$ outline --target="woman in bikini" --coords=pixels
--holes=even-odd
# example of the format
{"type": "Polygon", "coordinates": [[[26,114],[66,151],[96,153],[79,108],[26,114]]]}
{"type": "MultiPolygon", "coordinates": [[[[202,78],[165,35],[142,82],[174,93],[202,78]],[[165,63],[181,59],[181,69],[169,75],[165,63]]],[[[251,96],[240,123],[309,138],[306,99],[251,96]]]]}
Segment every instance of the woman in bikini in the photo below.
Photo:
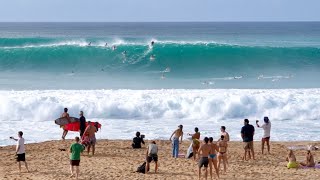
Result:
{"type": "Polygon", "coordinates": [[[219,151],[218,146],[213,142],[213,138],[211,137],[210,136],[209,141],[211,148],[211,153],[209,155],[209,159],[210,175],[212,180],[212,165],[214,166],[218,179],[219,177],[219,170],[217,166],[217,157],[216,152],[219,151]]]}
{"type": "Polygon", "coordinates": [[[219,151],[218,156],[218,170],[220,170],[220,165],[222,160],[223,161],[224,169],[224,173],[226,173],[226,169],[227,155],[227,149],[228,145],[226,140],[225,142],[224,136],[222,135],[220,140],[218,142],[219,151]]]}

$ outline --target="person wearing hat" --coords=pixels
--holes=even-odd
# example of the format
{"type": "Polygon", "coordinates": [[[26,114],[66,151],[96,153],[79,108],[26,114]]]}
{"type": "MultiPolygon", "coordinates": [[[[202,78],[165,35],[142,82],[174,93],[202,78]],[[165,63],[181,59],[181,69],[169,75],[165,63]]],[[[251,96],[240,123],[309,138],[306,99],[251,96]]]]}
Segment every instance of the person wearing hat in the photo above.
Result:
{"type": "Polygon", "coordinates": [[[265,142],[267,145],[267,149],[269,154],[270,154],[270,145],[269,143],[270,139],[271,123],[268,117],[264,117],[264,124],[262,126],[258,126],[260,125],[258,124],[259,120],[256,121],[256,124],[258,128],[263,128],[264,132],[262,139],[262,154],[264,154],[264,146],[265,142]]]}
{"type": "Polygon", "coordinates": [[[173,149],[172,154],[174,158],[178,158],[179,150],[179,138],[181,138],[180,143],[182,142],[183,137],[183,133],[182,128],[183,130],[183,125],[179,125],[177,130],[175,130],[172,134],[170,138],[170,142],[171,140],[172,142],[172,149],[173,149]],[[173,137],[173,141],[172,141],[172,137],[173,137]]]}

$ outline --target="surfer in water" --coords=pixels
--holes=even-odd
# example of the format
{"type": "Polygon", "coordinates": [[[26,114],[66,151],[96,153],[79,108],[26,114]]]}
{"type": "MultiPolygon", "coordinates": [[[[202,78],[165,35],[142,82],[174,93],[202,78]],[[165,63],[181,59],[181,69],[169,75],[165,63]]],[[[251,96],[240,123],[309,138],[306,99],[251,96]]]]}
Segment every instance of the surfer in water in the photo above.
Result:
{"type": "Polygon", "coordinates": [[[154,61],[155,59],[155,55],[151,55],[150,57],[150,61],[154,61]]]}
{"type": "Polygon", "coordinates": [[[151,41],[151,46],[153,46],[155,42],[153,41],[151,41]]]}
{"type": "MultiPolygon", "coordinates": [[[[68,113],[68,109],[66,108],[64,108],[64,112],[62,113],[61,118],[67,118],[70,123],[70,118],[68,113]]],[[[66,130],[64,125],[61,125],[63,126],[59,126],[63,129],[62,139],[64,140],[68,132],[68,130],[66,130]]]]}
{"type": "Polygon", "coordinates": [[[89,41],[88,46],[91,46],[91,42],[90,43],[89,41]]]}
{"type": "Polygon", "coordinates": [[[112,50],[116,50],[116,46],[114,44],[112,47],[112,50]]]}
{"type": "Polygon", "coordinates": [[[105,47],[108,46],[108,43],[105,43],[105,47]]]}

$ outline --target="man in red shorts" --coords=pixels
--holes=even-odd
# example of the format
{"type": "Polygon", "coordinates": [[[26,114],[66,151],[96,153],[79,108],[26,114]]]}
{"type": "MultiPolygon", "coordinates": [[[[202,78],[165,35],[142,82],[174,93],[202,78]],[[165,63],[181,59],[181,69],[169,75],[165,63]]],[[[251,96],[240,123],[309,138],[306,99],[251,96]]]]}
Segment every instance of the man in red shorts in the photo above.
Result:
{"type": "Polygon", "coordinates": [[[272,122],[270,122],[268,117],[264,117],[264,124],[261,126],[259,126],[258,122],[259,122],[257,119],[256,124],[258,128],[263,128],[264,132],[262,139],[262,154],[264,154],[264,145],[266,142],[267,146],[268,154],[270,154],[270,145],[269,143],[270,139],[271,123],[272,122]]]}

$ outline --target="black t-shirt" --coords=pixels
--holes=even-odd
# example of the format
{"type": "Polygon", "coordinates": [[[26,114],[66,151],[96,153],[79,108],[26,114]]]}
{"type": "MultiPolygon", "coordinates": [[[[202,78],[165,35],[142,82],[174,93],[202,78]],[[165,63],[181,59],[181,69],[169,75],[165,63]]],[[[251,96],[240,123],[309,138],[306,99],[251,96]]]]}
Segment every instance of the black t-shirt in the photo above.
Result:
{"type": "Polygon", "coordinates": [[[80,129],[81,131],[85,131],[86,127],[86,120],[84,116],[81,116],[80,119],[80,129]]]}
{"type": "Polygon", "coordinates": [[[145,144],[145,141],[144,143],[143,138],[139,137],[135,137],[134,136],[133,141],[132,147],[135,148],[141,148],[141,143],[145,144]]]}
{"type": "Polygon", "coordinates": [[[241,130],[241,133],[244,134],[243,141],[244,142],[249,142],[253,141],[253,137],[255,129],[254,126],[253,126],[249,124],[248,124],[244,126],[243,126],[241,130]]]}

